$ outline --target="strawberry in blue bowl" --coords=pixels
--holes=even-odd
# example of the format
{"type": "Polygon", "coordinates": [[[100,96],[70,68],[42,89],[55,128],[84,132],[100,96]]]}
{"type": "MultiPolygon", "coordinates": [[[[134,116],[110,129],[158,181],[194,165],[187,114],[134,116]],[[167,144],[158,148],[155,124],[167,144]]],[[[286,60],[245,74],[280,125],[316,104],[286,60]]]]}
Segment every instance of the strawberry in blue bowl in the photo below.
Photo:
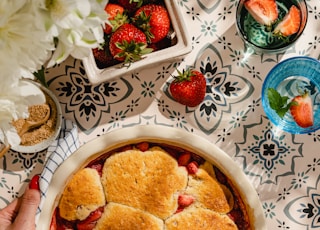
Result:
{"type": "Polygon", "coordinates": [[[320,75],[320,62],[314,58],[306,57],[294,57],[285,60],[277,64],[268,74],[263,84],[262,91],[262,102],[265,113],[271,122],[277,127],[287,132],[297,134],[310,133],[320,129],[320,83],[318,79],[320,75]]]}

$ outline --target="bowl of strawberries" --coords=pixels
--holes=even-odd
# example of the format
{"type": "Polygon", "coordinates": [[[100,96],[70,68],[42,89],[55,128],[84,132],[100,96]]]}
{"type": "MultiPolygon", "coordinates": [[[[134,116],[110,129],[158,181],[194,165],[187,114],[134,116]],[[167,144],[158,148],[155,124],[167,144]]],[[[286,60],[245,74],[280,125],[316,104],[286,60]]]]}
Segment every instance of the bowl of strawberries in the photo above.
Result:
{"type": "Polygon", "coordinates": [[[279,128],[287,132],[295,134],[301,134],[314,132],[320,128],[320,84],[319,80],[320,72],[320,62],[314,58],[300,56],[287,59],[277,64],[268,74],[263,84],[262,91],[262,104],[268,118],[279,128]]]}
{"type": "Polygon", "coordinates": [[[192,50],[190,39],[187,34],[187,31],[176,1],[162,0],[110,0],[105,7],[105,11],[109,14],[109,23],[105,25],[104,34],[105,41],[102,47],[94,49],[87,58],[83,59],[83,63],[90,82],[95,84],[111,80],[154,64],[180,58],[188,53],[192,50]]]}

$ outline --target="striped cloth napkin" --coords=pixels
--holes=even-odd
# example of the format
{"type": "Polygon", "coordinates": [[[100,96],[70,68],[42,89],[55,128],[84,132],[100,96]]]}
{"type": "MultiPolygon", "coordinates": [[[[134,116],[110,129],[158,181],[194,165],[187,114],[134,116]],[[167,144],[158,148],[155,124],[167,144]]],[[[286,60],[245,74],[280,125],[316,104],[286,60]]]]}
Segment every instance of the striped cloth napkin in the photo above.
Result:
{"type": "Polygon", "coordinates": [[[79,148],[80,144],[78,134],[78,129],[76,125],[72,121],[68,120],[63,120],[61,129],[60,134],[56,141],[50,145],[47,151],[49,156],[46,162],[43,170],[40,177],[39,183],[41,195],[41,201],[37,212],[36,223],[39,217],[42,207],[46,198],[46,194],[51,180],[56,169],[74,152],[79,148]]]}

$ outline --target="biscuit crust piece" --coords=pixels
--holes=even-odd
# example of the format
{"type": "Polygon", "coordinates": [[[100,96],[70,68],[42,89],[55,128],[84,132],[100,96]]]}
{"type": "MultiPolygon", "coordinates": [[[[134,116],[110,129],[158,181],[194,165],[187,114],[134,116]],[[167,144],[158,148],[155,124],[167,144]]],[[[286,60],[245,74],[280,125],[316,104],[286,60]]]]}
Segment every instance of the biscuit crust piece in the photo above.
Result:
{"type": "Polygon", "coordinates": [[[165,222],[165,230],[184,230],[188,229],[207,230],[236,230],[238,229],[234,222],[230,219],[227,215],[218,213],[207,209],[201,208],[188,208],[178,213],[169,218],[165,222]]]}
{"type": "Polygon", "coordinates": [[[100,179],[98,172],[94,169],[88,168],[84,168],[73,175],[71,179],[64,190],[61,198],[59,204],[59,208],[61,217],[65,219],[70,221],[75,220],[83,220],[87,218],[91,212],[96,210],[96,209],[105,205],[105,198],[102,185],[100,179]]]}
{"type": "Polygon", "coordinates": [[[162,220],[146,212],[124,205],[113,203],[108,203],[105,208],[104,212],[102,216],[98,221],[96,226],[95,226],[94,230],[122,230],[126,229],[135,230],[162,230],[164,225],[162,220]]]}
{"type": "Polygon", "coordinates": [[[127,205],[150,213],[162,219],[166,218],[173,214],[177,209],[178,205],[177,200],[178,196],[177,192],[186,188],[188,177],[185,167],[179,167],[177,161],[159,147],[155,147],[143,152],[136,150],[130,150],[116,154],[108,158],[104,165],[102,176],[102,181],[105,191],[107,202],[114,202],[127,205]]]}
{"type": "Polygon", "coordinates": [[[217,212],[226,214],[226,213],[230,212],[233,207],[233,201],[232,196],[228,197],[231,193],[226,192],[227,189],[223,186],[205,170],[200,167],[198,171],[195,175],[189,175],[189,179],[188,186],[186,190],[186,193],[194,196],[198,202],[197,205],[217,212]]]}

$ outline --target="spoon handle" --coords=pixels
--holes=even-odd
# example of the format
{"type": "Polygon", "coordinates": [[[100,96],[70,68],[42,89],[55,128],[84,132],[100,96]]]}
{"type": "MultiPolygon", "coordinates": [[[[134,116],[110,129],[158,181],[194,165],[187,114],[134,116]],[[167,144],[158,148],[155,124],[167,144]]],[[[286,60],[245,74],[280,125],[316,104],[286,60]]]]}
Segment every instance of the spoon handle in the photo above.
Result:
{"type": "Polygon", "coordinates": [[[1,151],[0,152],[0,157],[1,159],[4,155],[11,147],[12,146],[8,145],[4,147],[3,147],[1,151]]]}

